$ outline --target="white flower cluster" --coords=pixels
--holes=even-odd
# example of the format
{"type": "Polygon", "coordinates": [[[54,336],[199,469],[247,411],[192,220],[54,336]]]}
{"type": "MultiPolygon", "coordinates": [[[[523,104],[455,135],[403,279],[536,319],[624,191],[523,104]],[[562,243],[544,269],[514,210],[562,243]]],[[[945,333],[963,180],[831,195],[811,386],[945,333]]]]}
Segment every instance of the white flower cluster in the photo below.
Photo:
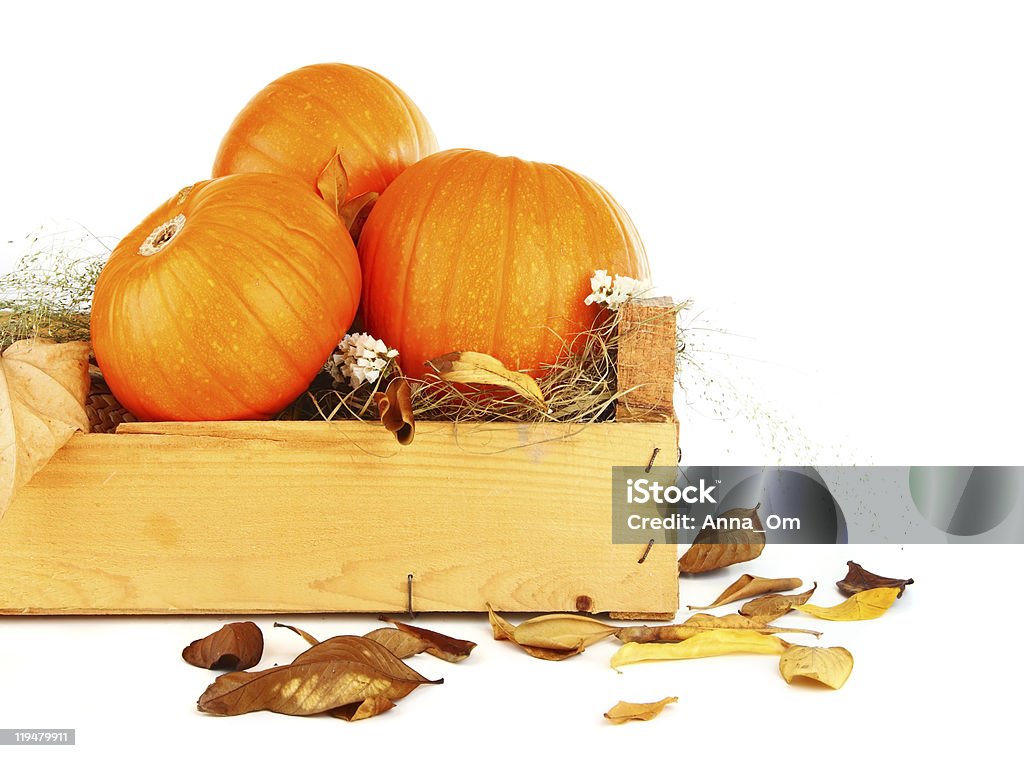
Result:
{"type": "Polygon", "coordinates": [[[589,305],[597,303],[605,306],[612,310],[618,310],[619,306],[648,287],[647,283],[630,277],[615,275],[614,279],[606,270],[596,270],[590,281],[591,283],[592,293],[585,298],[585,304],[589,305]]]}
{"type": "Polygon", "coordinates": [[[339,344],[338,348],[328,361],[327,369],[335,381],[336,386],[342,385],[347,381],[354,390],[364,383],[375,383],[398,355],[398,350],[388,348],[384,342],[366,333],[347,334],[339,344]]]}

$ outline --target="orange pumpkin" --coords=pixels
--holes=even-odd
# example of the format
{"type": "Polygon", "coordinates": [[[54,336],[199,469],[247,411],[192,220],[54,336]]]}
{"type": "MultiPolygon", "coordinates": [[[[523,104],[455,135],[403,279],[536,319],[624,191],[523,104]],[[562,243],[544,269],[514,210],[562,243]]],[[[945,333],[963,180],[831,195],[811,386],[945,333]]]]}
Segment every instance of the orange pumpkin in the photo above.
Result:
{"type": "Polygon", "coordinates": [[[95,290],[90,322],[95,356],[111,389],[128,410],[143,420],[267,419],[275,415],[306,389],[353,320],[360,298],[360,272],[356,250],[341,220],[304,184],[292,178],[266,174],[241,174],[194,184],[166,202],[121,241],[100,274],[95,290]]]}
{"type": "Polygon", "coordinates": [[[584,305],[595,269],[636,278],[649,276],[645,251],[632,222],[615,200],[596,183],[562,167],[470,150],[450,150],[430,156],[405,171],[379,199],[362,232],[359,249],[363,270],[365,323],[371,334],[398,350],[403,371],[418,378],[427,371],[423,362],[454,350],[471,350],[490,354],[517,370],[536,369],[557,359],[564,338],[592,327],[600,307],[584,305]]]}
{"type": "Polygon", "coordinates": [[[223,140],[213,166],[213,177],[243,172],[281,173],[294,176],[311,185],[337,152],[348,174],[348,199],[369,191],[382,192],[406,167],[438,149],[436,139],[426,119],[410,98],[389,80],[368,69],[337,63],[310,65],[282,76],[258,93],[238,115],[223,140]]]}

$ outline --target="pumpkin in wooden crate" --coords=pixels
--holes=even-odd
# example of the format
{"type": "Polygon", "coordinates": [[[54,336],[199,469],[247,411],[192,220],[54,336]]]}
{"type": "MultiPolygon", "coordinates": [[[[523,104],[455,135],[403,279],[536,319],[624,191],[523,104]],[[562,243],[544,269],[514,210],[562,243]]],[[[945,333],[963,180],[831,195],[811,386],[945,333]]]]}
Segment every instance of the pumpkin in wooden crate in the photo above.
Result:
{"type": "Polygon", "coordinates": [[[360,271],[356,250],[341,220],[302,182],[285,176],[251,173],[204,181],[185,189],[158,208],[118,244],[96,282],[90,327],[96,359],[110,388],[128,410],[142,420],[270,419],[306,389],[353,320],[360,298],[360,271]]]}
{"type": "Polygon", "coordinates": [[[212,171],[215,177],[242,172],[269,172],[295,176],[313,187],[322,171],[337,153],[346,172],[348,183],[347,200],[367,192],[381,192],[408,166],[438,149],[435,136],[419,108],[403,91],[383,76],[364,68],[337,63],[309,65],[280,77],[255,95],[236,118],[221,143],[212,171]]]}
{"type": "Polygon", "coordinates": [[[645,250],[631,220],[621,206],[599,184],[562,167],[463,149],[434,154],[409,168],[381,196],[364,226],[359,244],[364,280],[363,311],[367,328],[376,337],[398,350],[403,371],[416,378],[430,372],[424,362],[454,350],[471,350],[493,355],[515,370],[534,370],[557,359],[564,340],[593,326],[600,309],[583,301],[591,291],[589,277],[599,269],[641,280],[649,277],[645,250]]]}

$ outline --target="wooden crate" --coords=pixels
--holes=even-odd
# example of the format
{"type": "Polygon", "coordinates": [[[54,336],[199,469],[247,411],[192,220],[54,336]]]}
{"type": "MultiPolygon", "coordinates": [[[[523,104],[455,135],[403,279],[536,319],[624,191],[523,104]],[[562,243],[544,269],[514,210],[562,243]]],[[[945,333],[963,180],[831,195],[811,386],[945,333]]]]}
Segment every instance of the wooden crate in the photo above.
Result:
{"type": "Polygon", "coordinates": [[[675,545],[654,545],[641,561],[646,546],[611,544],[611,466],[640,465],[676,463],[677,427],[671,404],[675,356],[675,320],[669,301],[651,300],[631,304],[624,313],[619,362],[621,386],[643,385],[618,406],[616,422],[581,425],[496,423],[476,424],[418,423],[415,444],[402,448],[378,425],[356,421],[328,422],[139,423],[122,425],[116,435],[76,435],[19,494],[0,523],[0,614],[102,614],[479,611],[490,605],[504,611],[584,611],[653,618],[673,616],[679,606],[675,545]]]}

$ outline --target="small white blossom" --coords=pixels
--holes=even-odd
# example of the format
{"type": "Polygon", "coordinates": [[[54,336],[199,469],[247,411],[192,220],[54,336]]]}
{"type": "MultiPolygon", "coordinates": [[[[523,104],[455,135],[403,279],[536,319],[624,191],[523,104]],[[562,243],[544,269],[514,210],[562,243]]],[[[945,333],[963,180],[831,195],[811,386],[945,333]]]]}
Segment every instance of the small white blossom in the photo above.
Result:
{"type": "Polygon", "coordinates": [[[606,270],[596,270],[590,281],[592,293],[585,298],[585,305],[600,304],[612,310],[618,310],[619,306],[637,294],[649,288],[649,284],[644,281],[620,275],[610,276],[606,270]]]}
{"type": "Polygon", "coordinates": [[[338,348],[328,360],[326,368],[335,381],[336,387],[347,383],[355,390],[364,383],[374,384],[391,365],[393,361],[399,354],[397,350],[389,348],[384,342],[366,333],[353,333],[345,336],[339,344],[338,348]]]}

